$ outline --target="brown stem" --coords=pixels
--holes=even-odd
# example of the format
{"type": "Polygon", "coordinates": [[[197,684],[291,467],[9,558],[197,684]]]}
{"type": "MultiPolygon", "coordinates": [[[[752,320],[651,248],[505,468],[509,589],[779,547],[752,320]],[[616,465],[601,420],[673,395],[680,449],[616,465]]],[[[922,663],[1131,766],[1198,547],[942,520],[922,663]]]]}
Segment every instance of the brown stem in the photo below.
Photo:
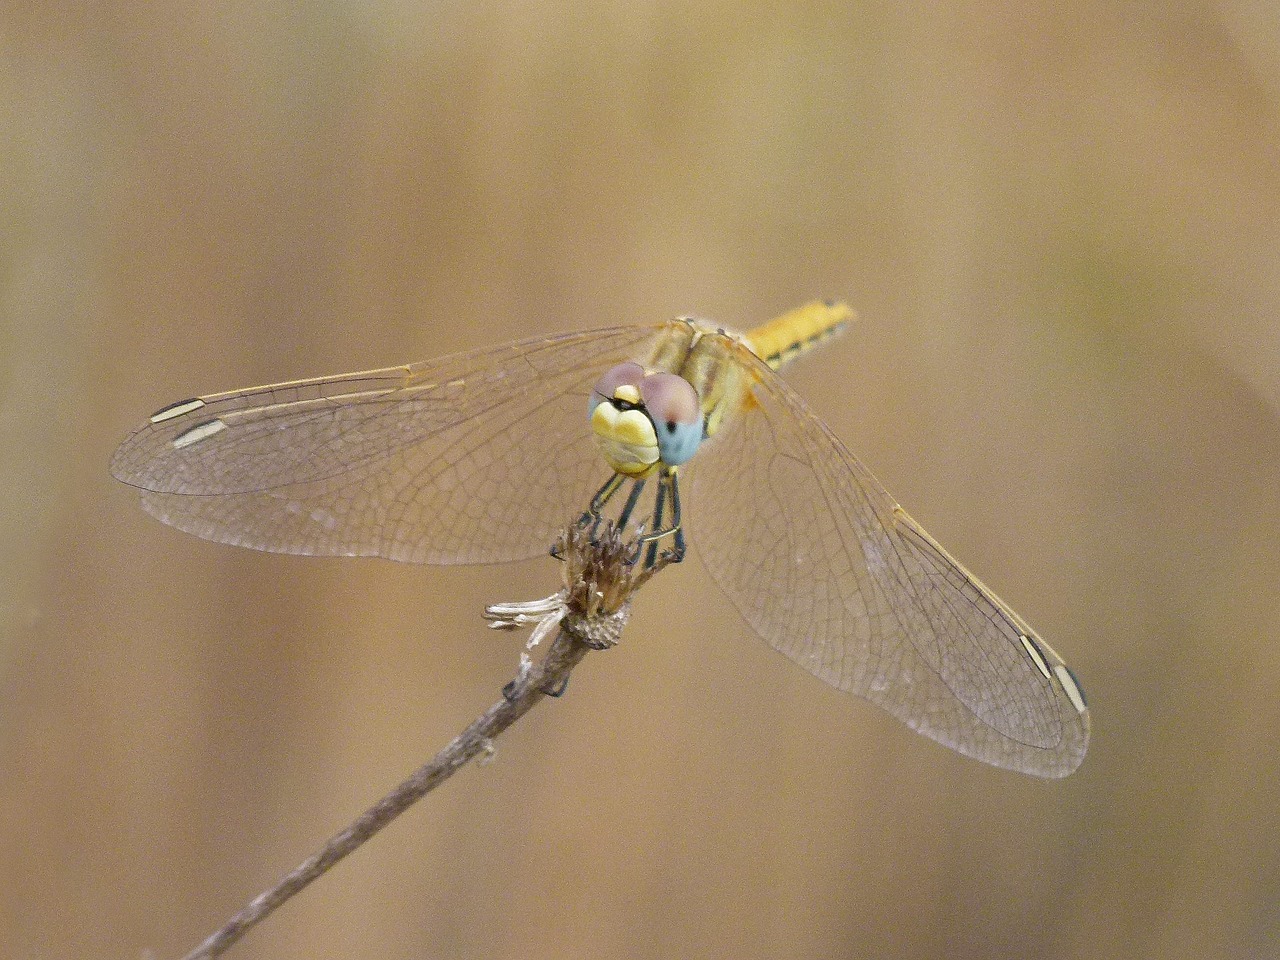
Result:
{"type": "Polygon", "coordinates": [[[616,644],[628,619],[631,596],[659,570],[679,558],[667,550],[638,569],[631,562],[640,550],[636,541],[625,542],[612,523],[590,524],[594,537],[580,523],[565,531],[556,545],[556,555],[562,558],[563,590],[546,600],[493,606],[485,613],[492,626],[509,630],[538,621],[541,630],[557,624],[557,634],[543,659],[535,664],[523,659],[519,676],[504,691],[504,699],[493,705],[437,755],[267,891],[258,896],[183,959],[204,960],[219,956],[247,931],[353,851],[478,754],[490,750],[492,741],[551,691],[562,691],[571,672],[590,649],[603,649],[616,644]]]}
{"type": "Polygon", "coordinates": [[[391,822],[395,818],[480,753],[489,749],[492,740],[527,712],[550,691],[560,689],[591,647],[574,637],[569,631],[561,628],[542,662],[534,664],[515,681],[507,696],[487,710],[433,758],[284,877],[275,886],[260,894],[183,959],[202,960],[219,956],[251,928],[391,822]]]}

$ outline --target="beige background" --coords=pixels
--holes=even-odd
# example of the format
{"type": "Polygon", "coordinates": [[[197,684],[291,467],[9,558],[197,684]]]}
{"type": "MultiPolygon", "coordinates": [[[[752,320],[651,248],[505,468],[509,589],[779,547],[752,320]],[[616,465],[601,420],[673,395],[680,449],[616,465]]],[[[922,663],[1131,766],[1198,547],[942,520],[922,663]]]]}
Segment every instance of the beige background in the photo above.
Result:
{"type": "Polygon", "coordinates": [[[22,958],[178,956],[451,737],[511,676],[521,640],[483,631],[482,604],[549,593],[557,575],[551,560],[500,568],[442,569],[257,555],[188,538],[147,518],[105,467],[123,433],[158,406],[194,393],[416,359],[529,334],[694,312],[744,326],[814,296],[846,296],[862,322],[792,377],[814,406],[928,528],[1031,620],[1078,670],[1094,704],[1094,747],[1078,775],[1050,785],[968,762],[813,680],[754,640],[694,561],[647,589],[622,648],[587,659],[564,701],[540,708],[501,742],[496,763],[466,771],[243,942],[233,956],[248,958],[983,957],[1192,958],[1280,956],[1280,698],[1280,322],[1280,15],[1263,0],[979,3],[360,3],[252,1],[240,4],[5,2],[0,37],[0,956],[22,958]]]}

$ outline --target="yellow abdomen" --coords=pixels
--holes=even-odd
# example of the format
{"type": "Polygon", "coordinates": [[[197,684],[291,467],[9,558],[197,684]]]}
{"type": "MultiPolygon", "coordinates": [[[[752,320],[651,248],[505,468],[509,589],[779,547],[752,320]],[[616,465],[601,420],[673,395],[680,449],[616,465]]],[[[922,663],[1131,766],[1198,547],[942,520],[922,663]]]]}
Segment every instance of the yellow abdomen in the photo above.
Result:
{"type": "Polygon", "coordinates": [[[846,303],[814,301],[790,311],[748,332],[745,337],[753,352],[770,366],[775,369],[829,337],[857,315],[846,303]]]}

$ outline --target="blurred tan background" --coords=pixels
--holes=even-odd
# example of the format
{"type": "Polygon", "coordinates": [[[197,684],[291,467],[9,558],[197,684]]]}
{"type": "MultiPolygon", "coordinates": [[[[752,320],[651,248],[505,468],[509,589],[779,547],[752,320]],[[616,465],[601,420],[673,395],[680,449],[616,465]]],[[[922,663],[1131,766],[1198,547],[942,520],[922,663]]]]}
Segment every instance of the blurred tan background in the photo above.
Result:
{"type": "Polygon", "coordinates": [[[522,639],[483,630],[483,604],[550,593],[558,574],[550,560],[499,568],[444,569],[260,555],[195,540],[150,520],[106,469],[118,440],[154,408],[194,393],[413,360],[529,334],[695,313],[743,327],[815,296],[848,298],[861,323],[790,378],[920,521],[1037,626],[1079,672],[1094,707],[1094,745],[1080,772],[1047,784],[966,761],[803,673],[753,638],[693,561],[648,588],[621,648],[588,658],[563,701],[542,706],[500,743],[496,763],[467,770],[235,947],[236,958],[1065,957],[1280,957],[1280,644],[1280,13],[1262,0],[1155,3],[510,3],[296,2],[63,4],[4,3],[0,65],[0,957],[176,958],[452,737],[512,676],[522,639]]]}

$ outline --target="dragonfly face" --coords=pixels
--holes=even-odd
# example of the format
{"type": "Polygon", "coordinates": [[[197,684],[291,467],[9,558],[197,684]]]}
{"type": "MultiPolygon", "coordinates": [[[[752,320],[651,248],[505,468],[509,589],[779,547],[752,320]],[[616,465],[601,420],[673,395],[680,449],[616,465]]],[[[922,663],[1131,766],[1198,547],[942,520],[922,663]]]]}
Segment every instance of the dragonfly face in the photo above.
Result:
{"type": "Polygon", "coordinates": [[[586,505],[601,505],[628,479],[634,490],[610,506],[631,517],[644,478],[657,475],[653,514],[632,518],[652,536],[669,532],[679,548],[686,529],[706,569],[757,634],[813,676],[877,704],[922,734],[985,762],[1043,777],[1065,777],[1082,761],[1089,741],[1089,713],[1081,688],[1061,658],[1010,608],[930,537],[775,371],[792,356],[821,342],[854,315],[844,304],[811,303],[740,336],[683,319],[646,327],[618,327],[519,341],[418,364],[284,383],[185,400],[159,410],[123,442],[111,462],[114,476],[139,489],[145,509],[165,522],[207,539],[270,551],[316,555],[377,556],[417,563],[487,563],[544,556],[556,537],[586,505]],[[603,489],[601,453],[613,474],[603,489]]]}
{"type": "Polygon", "coordinates": [[[675,374],[660,372],[648,373],[637,363],[629,362],[612,367],[594,387],[588,407],[588,418],[598,446],[607,463],[616,472],[632,478],[649,477],[661,467],[673,468],[682,465],[694,455],[702,439],[704,424],[697,392],[687,380],[675,374]]]}

